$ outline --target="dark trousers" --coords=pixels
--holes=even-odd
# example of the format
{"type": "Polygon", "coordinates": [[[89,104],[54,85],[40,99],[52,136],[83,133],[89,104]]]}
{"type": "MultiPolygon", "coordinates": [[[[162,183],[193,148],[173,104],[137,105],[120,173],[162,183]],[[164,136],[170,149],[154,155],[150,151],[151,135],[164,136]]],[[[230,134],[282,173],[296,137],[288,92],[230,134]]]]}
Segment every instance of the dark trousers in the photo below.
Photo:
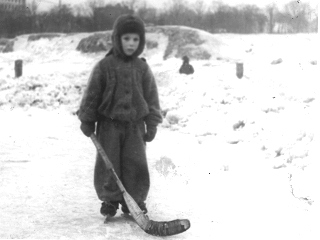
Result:
{"type": "MultiPolygon", "coordinates": [[[[97,136],[101,144],[113,165],[116,172],[128,193],[134,198],[137,203],[144,202],[146,199],[150,185],[149,173],[146,155],[146,145],[143,139],[145,132],[145,125],[143,121],[140,121],[136,123],[127,123],[116,121],[109,119],[105,119],[98,122],[97,129],[97,136]]],[[[94,185],[99,199],[106,202],[122,202],[122,195],[115,181],[112,177],[111,172],[107,170],[103,161],[99,154],[97,154],[94,175],[94,185]]]]}

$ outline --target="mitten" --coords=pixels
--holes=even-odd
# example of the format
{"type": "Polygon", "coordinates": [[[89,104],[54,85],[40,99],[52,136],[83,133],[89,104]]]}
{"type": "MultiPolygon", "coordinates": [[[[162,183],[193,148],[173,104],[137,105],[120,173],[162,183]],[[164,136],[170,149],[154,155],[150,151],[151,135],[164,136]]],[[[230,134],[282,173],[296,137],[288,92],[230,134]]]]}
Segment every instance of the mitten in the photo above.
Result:
{"type": "Polygon", "coordinates": [[[81,122],[80,128],[83,133],[85,136],[90,137],[91,134],[94,133],[95,129],[95,123],[93,122],[81,122]]]}
{"type": "Polygon", "coordinates": [[[157,132],[157,126],[149,125],[147,125],[147,131],[144,137],[144,141],[146,142],[150,142],[154,139],[157,132]]]}

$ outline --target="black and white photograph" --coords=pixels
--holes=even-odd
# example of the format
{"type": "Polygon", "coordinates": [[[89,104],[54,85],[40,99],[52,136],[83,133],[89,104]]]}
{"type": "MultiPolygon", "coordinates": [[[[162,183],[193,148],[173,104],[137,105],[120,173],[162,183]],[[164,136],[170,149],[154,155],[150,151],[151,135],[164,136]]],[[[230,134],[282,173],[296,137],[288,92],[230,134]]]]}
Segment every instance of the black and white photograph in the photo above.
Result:
{"type": "Polygon", "coordinates": [[[0,239],[151,240],[161,239],[184,240],[320,240],[320,235],[320,104],[318,11],[317,0],[69,0],[0,0],[0,239]]]}

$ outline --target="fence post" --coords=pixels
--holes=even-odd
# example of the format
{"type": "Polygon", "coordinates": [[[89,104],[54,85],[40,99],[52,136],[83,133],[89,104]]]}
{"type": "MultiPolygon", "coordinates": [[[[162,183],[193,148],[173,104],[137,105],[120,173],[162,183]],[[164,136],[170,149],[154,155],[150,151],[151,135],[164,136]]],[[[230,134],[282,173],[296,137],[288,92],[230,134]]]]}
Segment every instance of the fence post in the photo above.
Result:
{"type": "Polygon", "coordinates": [[[23,61],[19,59],[20,60],[16,60],[15,63],[15,77],[17,78],[23,75],[22,74],[23,61]]]}
{"type": "Polygon", "coordinates": [[[243,69],[243,63],[236,63],[236,74],[239,79],[241,79],[243,76],[244,67],[243,69]]]}

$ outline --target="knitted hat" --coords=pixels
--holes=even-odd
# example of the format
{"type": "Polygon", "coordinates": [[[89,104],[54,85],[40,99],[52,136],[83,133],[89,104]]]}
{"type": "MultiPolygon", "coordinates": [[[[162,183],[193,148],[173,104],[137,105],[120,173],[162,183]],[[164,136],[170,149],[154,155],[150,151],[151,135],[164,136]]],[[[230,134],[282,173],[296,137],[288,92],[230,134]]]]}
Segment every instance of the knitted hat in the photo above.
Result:
{"type": "Polygon", "coordinates": [[[127,14],[119,16],[114,23],[112,36],[113,48],[114,54],[126,59],[129,57],[124,54],[121,44],[121,35],[128,33],[136,33],[139,35],[140,39],[139,45],[135,53],[131,56],[128,58],[132,58],[136,57],[142,53],[144,49],[145,43],[145,33],[144,22],[137,16],[127,14]]]}

